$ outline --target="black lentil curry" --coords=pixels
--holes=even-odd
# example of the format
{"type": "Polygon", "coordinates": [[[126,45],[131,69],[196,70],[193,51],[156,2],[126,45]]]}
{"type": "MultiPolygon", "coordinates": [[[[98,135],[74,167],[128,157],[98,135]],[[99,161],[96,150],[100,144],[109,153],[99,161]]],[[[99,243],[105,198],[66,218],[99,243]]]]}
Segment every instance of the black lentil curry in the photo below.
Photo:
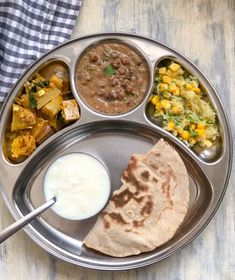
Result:
{"type": "Polygon", "coordinates": [[[108,42],[99,43],[85,52],[78,63],[77,70],[77,84],[79,92],[88,105],[99,112],[110,114],[118,114],[127,112],[138,106],[145,96],[149,82],[149,68],[144,58],[140,54],[130,47],[123,43],[110,41],[108,42]]]}

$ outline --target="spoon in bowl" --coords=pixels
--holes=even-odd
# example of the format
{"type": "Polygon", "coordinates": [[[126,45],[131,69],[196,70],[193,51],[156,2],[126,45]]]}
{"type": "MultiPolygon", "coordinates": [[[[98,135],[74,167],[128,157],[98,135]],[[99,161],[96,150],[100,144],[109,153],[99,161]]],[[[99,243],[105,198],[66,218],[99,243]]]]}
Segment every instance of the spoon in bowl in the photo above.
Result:
{"type": "Polygon", "coordinates": [[[52,210],[58,215],[63,218],[71,220],[81,220],[89,218],[100,212],[105,206],[109,198],[111,189],[110,176],[106,168],[101,161],[97,159],[93,156],[82,152],[70,153],[57,158],[50,164],[45,173],[43,183],[44,196],[45,196],[47,202],[34,210],[1,232],[0,233],[0,244],[47,209],[52,206],[52,210]]]}
{"type": "Polygon", "coordinates": [[[41,214],[50,207],[56,202],[56,197],[54,197],[48,201],[37,208],[31,212],[14,223],[5,229],[1,232],[0,233],[0,244],[6,240],[11,236],[21,229],[23,227],[29,223],[33,220],[39,215],[41,214]]]}

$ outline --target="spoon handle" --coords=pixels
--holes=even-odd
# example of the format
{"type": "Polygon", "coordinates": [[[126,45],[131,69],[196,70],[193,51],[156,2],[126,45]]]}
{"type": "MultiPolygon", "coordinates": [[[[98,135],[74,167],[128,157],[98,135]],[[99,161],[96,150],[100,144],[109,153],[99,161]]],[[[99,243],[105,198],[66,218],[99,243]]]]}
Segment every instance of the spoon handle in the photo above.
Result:
{"type": "Polygon", "coordinates": [[[3,242],[19,230],[34,219],[35,218],[42,213],[56,202],[56,198],[55,197],[53,198],[42,205],[31,212],[14,223],[5,229],[1,232],[0,233],[0,244],[3,242]]]}

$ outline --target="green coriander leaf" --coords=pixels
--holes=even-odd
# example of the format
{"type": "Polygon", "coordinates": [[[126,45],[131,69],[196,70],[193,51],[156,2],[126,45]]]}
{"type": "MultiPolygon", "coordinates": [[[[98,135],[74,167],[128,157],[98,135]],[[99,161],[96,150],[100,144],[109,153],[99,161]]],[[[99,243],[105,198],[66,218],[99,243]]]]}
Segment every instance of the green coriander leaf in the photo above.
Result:
{"type": "Polygon", "coordinates": [[[32,88],[29,93],[30,108],[33,109],[37,106],[37,103],[35,98],[34,95],[36,92],[36,86],[32,87],[32,88]]]}
{"type": "Polygon", "coordinates": [[[191,131],[190,136],[193,137],[197,136],[199,134],[195,131],[191,131]]]}
{"type": "Polygon", "coordinates": [[[115,74],[116,72],[115,68],[110,64],[104,69],[104,71],[107,76],[111,76],[115,74]]]}
{"type": "Polygon", "coordinates": [[[49,85],[49,81],[47,80],[43,81],[40,81],[36,83],[34,83],[34,86],[41,88],[47,87],[49,85]]]}

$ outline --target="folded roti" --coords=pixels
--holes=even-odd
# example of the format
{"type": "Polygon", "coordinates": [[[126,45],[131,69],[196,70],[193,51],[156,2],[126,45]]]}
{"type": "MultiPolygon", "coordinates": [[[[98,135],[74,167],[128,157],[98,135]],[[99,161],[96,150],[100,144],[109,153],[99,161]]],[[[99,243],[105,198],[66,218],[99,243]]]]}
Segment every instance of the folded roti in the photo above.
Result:
{"type": "Polygon", "coordinates": [[[123,184],[119,190],[114,191],[111,199],[107,206],[101,214],[93,228],[84,239],[84,244],[88,247],[114,257],[123,257],[131,255],[136,255],[145,252],[150,251],[163,244],[172,238],[183,221],[188,210],[189,198],[189,180],[186,168],[180,156],[168,143],[161,139],[147,154],[141,155],[133,155],[130,160],[128,165],[123,174],[121,180],[123,184]]]}

